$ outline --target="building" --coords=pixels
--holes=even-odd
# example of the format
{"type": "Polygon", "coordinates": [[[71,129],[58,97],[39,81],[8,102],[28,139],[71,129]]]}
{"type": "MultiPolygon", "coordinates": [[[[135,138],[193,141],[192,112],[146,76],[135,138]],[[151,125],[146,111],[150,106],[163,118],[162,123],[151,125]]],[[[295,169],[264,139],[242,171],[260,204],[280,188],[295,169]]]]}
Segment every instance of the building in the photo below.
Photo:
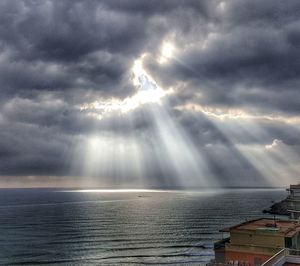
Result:
{"type": "Polygon", "coordinates": [[[287,220],[277,220],[264,218],[246,222],[229,228],[222,229],[221,232],[229,232],[230,237],[215,243],[214,247],[215,253],[215,263],[224,263],[238,265],[246,265],[252,266],[261,265],[277,253],[284,248],[295,249],[300,249],[300,225],[297,221],[287,220]]]}
{"type": "Polygon", "coordinates": [[[300,251],[298,250],[285,249],[287,248],[283,249],[277,253],[272,257],[262,264],[262,266],[300,266],[300,251]]]}
{"type": "Polygon", "coordinates": [[[300,184],[296,185],[290,185],[290,188],[286,190],[289,191],[289,195],[286,200],[287,201],[288,211],[290,214],[290,218],[293,219],[299,219],[300,217],[300,184]]]}

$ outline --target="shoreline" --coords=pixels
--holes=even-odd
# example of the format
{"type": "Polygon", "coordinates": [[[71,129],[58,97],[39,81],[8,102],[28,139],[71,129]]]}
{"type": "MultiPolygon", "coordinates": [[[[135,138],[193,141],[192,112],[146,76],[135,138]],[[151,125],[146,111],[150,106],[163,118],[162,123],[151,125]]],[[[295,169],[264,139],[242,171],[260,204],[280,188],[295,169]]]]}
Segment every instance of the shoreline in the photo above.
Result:
{"type": "Polygon", "coordinates": [[[277,202],[276,202],[272,205],[271,205],[269,209],[265,209],[261,212],[266,213],[267,213],[275,215],[289,215],[289,212],[287,211],[288,207],[288,203],[287,198],[286,198],[281,201],[277,202]]]}

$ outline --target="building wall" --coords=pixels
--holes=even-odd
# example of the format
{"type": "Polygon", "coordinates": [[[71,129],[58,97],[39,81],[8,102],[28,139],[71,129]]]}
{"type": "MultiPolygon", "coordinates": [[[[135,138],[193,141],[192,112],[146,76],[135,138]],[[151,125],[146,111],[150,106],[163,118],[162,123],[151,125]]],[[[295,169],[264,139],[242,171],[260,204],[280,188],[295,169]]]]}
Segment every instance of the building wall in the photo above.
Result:
{"type": "Polygon", "coordinates": [[[296,197],[300,198],[300,191],[299,190],[295,191],[297,190],[294,190],[290,192],[291,197],[296,197]]]}
{"type": "Polygon", "coordinates": [[[299,220],[300,218],[300,213],[298,212],[292,212],[291,210],[290,214],[290,218],[293,219],[299,220]]]}
{"type": "Polygon", "coordinates": [[[233,261],[233,262],[237,261],[240,263],[249,263],[249,266],[261,265],[262,263],[266,261],[270,258],[272,257],[272,255],[254,254],[241,252],[231,251],[226,251],[225,256],[225,262],[228,262],[233,261]]]}
{"type": "Polygon", "coordinates": [[[218,249],[216,250],[215,248],[215,261],[219,263],[224,263],[225,261],[225,250],[224,248],[222,249],[218,249]]]}
{"type": "Polygon", "coordinates": [[[292,239],[292,247],[290,248],[295,249],[299,249],[300,245],[300,235],[298,232],[292,239]]]}
{"type": "Polygon", "coordinates": [[[292,186],[291,186],[289,190],[290,191],[290,195],[293,197],[300,197],[300,187],[296,188],[298,187],[292,186]]]}
{"type": "Polygon", "coordinates": [[[290,199],[288,199],[288,204],[290,208],[296,210],[300,210],[300,200],[290,199]]]}
{"type": "Polygon", "coordinates": [[[298,197],[298,199],[290,198],[289,198],[287,202],[288,202],[288,209],[290,212],[290,218],[293,219],[299,219],[300,217],[300,212],[299,214],[300,208],[300,201],[298,197]],[[295,212],[292,211],[294,210],[295,212]]]}
{"type": "Polygon", "coordinates": [[[277,232],[272,233],[254,232],[249,231],[248,233],[236,231],[232,231],[230,234],[231,238],[231,243],[235,245],[252,245],[270,247],[284,247],[285,245],[285,241],[284,236],[280,235],[279,236],[277,232]]]}

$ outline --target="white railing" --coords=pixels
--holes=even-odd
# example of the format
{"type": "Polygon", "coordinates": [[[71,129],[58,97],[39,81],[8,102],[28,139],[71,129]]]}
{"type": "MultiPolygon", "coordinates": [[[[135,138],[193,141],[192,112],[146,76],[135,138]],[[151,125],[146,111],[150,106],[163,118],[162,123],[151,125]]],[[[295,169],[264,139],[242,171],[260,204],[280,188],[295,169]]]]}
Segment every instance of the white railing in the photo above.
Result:
{"type": "Polygon", "coordinates": [[[268,260],[261,265],[262,266],[280,266],[284,264],[286,262],[296,262],[300,263],[300,250],[292,249],[288,249],[286,248],[281,250],[273,256],[268,260]]]}
{"type": "Polygon", "coordinates": [[[286,255],[286,251],[287,253],[286,249],[283,249],[281,250],[265,262],[260,266],[271,266],[275,265],[275,264],[280,262],[280,260],[284,258],[286,255]]]}

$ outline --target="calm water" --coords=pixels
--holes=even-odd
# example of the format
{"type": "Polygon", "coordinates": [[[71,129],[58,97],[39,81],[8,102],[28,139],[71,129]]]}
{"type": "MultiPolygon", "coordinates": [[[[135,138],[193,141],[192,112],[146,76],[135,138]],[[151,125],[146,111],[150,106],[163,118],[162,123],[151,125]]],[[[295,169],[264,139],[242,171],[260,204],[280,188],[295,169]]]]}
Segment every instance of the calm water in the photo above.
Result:
{"type": "Polygon", "coordinates": [[[282,190],[261,189],[251,190],[224,190],[193,192],[168,192],[92,193],[69,192],[45,189],[1,189],[0,194],[0,261],[3,265],[20,264],[36,264],[87,265],[93,264],[102,265],[128,265],[151,264],[155,265],[168,264],[180,265],[184,264],[201,265],[213,258],[213,242],[219,239],[222,235],[217,231],[224,227],[262,216],[261,210],[270,206],[272,200],[280,200],[286,196],[286,192],[282,190]]]}

